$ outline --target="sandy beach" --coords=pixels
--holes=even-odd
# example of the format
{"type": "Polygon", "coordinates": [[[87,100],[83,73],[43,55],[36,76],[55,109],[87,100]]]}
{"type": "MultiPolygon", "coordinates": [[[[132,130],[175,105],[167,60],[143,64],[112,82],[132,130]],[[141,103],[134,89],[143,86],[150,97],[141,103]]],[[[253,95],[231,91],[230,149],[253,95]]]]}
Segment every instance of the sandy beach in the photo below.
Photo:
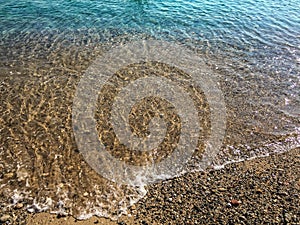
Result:
{"type": "Polygon", "coordinates": [[[81,221],[77,220],[72,217],[60,217],[46,212],[34,214],[29,213],[24,209],[12,209],[9,211],[1,212],[1,217],[6,215],[9,216],[6,222],[2,221],[3,224],[54,225],[60,224],[65,225],[82,224],[86,225],[95,224],[293,224],[295,225],[300,223],[299,197],[300,183],[300,176],[299,172],[300,164],[300,149],[298,148],[283,154],[266,157],[244,162],[226,165],[224,169],[212,171],[205,173],[190,173],[174,179],[150,186],[147,196],[129,209],[129,216],[123,216],[116,221],[112,221],[108,219],[93,217],[89,220],[81,221]]]}
{"type": "Polygon", "coordinates": [[[295,1],[238,1],[115,1],[54,1],[2,0],[0,7],[0,225],[16,225],[167,224],[267,224],[300,225],[300,41],[299,4],[295,1]]]}

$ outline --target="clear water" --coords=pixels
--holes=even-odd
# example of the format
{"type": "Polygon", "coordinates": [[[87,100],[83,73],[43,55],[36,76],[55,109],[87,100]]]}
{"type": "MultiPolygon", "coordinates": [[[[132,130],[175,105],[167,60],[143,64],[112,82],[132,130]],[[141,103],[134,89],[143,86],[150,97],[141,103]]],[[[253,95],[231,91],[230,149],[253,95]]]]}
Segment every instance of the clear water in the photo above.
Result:
{"type": "MultiPolygon", "coordinates": [[[[226,102],[228,118],[226,134],[221,152],[215,163],[216,167],[232,162],[263,156],[276,152],[285,152],[300,145],[300,5],[297,0],[283,1],[260,0],[224,1],[157,1],[153,0],[87,1],[14,1],[2,0],[0,6],[0,88],[1,92],[0,117],[0,167],[2,171],[0,177],[1,193],[6,197],[0,200],[4,205],[9,206],[11,198],[15,199],[14,204],[18,201],[25,201],[29,211],[49,210],[53,212],[68,213],[83,218],[93,215],[103,215],[113,218],[125,212],[127,207],[145,195],[144,190],[116,185],[98,176],[84,161],[78,152],[71,131],[71,109],[73,94],[80,77],[95,58],[111,48],[134,40],[149,39],[156,39],[178,43],[192,50],[201,56],[209,68],[217,74],[226,102]]],[[[197,171],[197,155],[191,163],[197,171]]]]}

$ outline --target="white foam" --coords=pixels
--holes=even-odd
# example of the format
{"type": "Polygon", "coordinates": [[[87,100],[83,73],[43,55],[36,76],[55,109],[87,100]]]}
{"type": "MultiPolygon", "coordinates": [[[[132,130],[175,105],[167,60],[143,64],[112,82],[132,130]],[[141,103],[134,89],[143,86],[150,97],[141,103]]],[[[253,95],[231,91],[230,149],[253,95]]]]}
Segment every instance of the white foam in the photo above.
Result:
{"type": "MultiPolygon", "coordinates": [[[[130,216],[128,208],[133,205],[146,196],[147,192],[147,188],[144,179],[145,174],[137,174],[131,194],[123,194],[121,186],[112,185],[109,193],[103,193],[100,185],[94,185],[93,188],[95,194],[86,196],[87,200],[86,204],[80,208],[75,208],[81,212],[75,217],[80,220],[85,220],[90,218],[93,216],[106,217],[114,220],[118,219],[121,215],[125,215],[130,216]],[[107,200],[111,205],[103,204],[103,199],[107,200]]],[[[250,146],[240,146],[234,147],[228,145],[213,163],[210,169],[219,170],[224,169],[226,165],[248,161],[258,158],[270,156],[272,154],[278,154],[283,153],[295,148],[300,147],[300,129],[298,126],[295,130],[295,135],[291,135],[284,140],[271,143],[266,143],[258,148],[254,148],[250,146]],[[242,154],[241,148],[251,151],[247,156],[242,154]],[[230,157],[222,161],[222,157],[228,156],[228,152],[235,152],[230,157]]],[[[33,202],[24,207],[31,213],[42,212],[48,212],[61,215],[74,215],[72,209],[72,199],[69,199],[67,191],[62,188],[58,184],[55,195],[59,197],[59,201],[48,197],[42,198],[43,197],[38,198],[29,191],[22,190],[22,186],[17,190],[13,190],[11,195],[12,203],[7,205],[6,207],[11,207],[20,202],[33,202]],[[67,207],[69,211],[65,211],[67,207]]],[[[193,159],[192,166],[192,170],[188,167],[177,176],[181,176],[189,172],[196,172],[203,171],[199,163],[197,167],[197,159],[193,159]]],[[[161,175],[158,177],[152,177],[156,180],[165,180],[171,178],[167,176],[161,175]]],[[[1,188],[9,186],[7,183],[5,184],[1,184],[1,188]]],[[[65,184],[69,186],[73,184],[65,184]]]]}

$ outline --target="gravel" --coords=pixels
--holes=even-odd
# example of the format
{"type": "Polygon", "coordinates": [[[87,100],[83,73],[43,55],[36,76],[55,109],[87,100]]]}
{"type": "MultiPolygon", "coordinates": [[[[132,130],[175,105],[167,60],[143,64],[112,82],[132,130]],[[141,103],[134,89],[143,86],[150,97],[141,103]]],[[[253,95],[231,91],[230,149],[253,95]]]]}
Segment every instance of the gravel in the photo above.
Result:
{"type": "Polygon", "coordinates": [[[24,207],[12,207],[6,210],[0,209],[0,224],[42,224],[37,221],[46,221],[48,225],[67,224],[124,224],[229,224],[288,224],[293,225],[300,224],[299,195],[300,191],[300,148],[289,151],[286,153],[239,163],[226,165],[224,169],[205,172],[200,172],[190,173],[180,177],[150,186],[146,197],[132,207],[130,210],[131,217],[122,217],[117,221],[113,222],[103,218],[92,218],[86,221],[77,221],[70,217],[59,218],[54,215],[32,214],[28,213],[24,207]]]}

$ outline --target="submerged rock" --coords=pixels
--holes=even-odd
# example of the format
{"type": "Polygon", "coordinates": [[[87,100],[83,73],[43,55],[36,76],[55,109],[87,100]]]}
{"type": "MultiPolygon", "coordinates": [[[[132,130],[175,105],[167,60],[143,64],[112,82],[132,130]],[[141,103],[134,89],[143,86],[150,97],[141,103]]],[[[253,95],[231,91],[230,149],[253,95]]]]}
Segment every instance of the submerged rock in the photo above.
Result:
{"type": "Polygon", "coordinates": [[[10,215],[9,215],[5,214],[7,215],[2,215],[0,218],[0,222],[4,222],[3,223],[7,221],[11,218],[10,215]]]}

